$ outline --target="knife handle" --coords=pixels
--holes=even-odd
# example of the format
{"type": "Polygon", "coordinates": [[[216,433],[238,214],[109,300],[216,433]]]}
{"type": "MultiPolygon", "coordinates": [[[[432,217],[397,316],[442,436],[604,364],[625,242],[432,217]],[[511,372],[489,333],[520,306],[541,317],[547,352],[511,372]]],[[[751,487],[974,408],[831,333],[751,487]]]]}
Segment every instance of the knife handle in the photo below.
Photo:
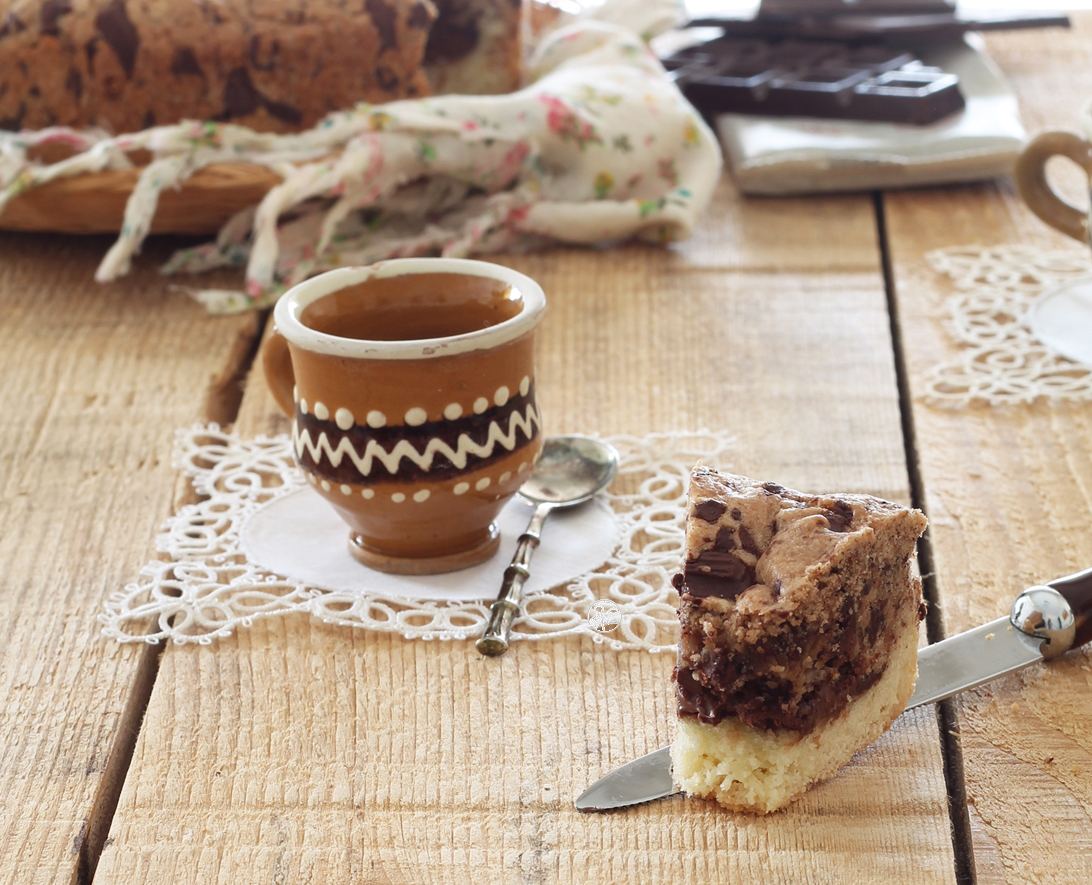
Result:
{"type": "Polygon", "coordinates": [[[1092,641],[1092,567],[1081,572],[1048,582],[1048,586],[1052,587],[1062,595],[1072,610],[1075,620],[1075,632],[1072,649],[1092,641]]]}

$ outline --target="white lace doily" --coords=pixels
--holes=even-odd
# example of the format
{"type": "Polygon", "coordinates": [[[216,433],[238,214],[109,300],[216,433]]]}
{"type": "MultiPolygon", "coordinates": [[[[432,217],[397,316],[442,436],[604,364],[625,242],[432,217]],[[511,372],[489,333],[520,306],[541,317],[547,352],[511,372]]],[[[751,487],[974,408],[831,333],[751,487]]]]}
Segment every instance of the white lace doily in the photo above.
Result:
{"type": "MultiPolygon", "coordinates": [[[[164,556],[141,569],[139,580],[109,598],[100,617],[104,635],[122,641],[209,643],[259,619],[304,611],[325,622],[400,634],[406,638],[464,640],[480,635],[487,621],[489,605],[499,585],[485,586],[480,600],[429,598],[406,599],[402,593],[317,586],[277,574],[249,561],[240,542],[251,519],[270,503],[298,492],[305,484],[293,462],[288,435],[241,439],[211,424],[177,432],[175,462],[204,499],[170,517],[156,547],[164,556]]],[[[604,553],[602,564],[559,585],[525,592],[522,615],[515,622],[512,635],[518,641],[584,633],[617,649],[673,650],[677,635],[677,595],[669,581],[681,563],[688,472],[697,460],[724,469],[734,441],[722,432],[703,432],[609,437],[622,457],[618,476],[603,498],[617,525],[618,546],[604,553]],[[593,631],[587,615],[597,600],[610,600],[620,611],[620,624],[608,634],[593,631]]],[[[502,546],[503,567],[512,551],[502,546]]]]}
{"type": "MultiPolygon", "coordinates": [[[[1092,366],[1069,358],[1041,341],[1028,317],[1032,306],[1064,285],[1092,278],[1092,263],[1087,249],[1044,251],[1026,245],[988,247],[966,246],[932,251],[925,256],[933,269],[950,277],[957,292],[946,303],[954,334],[961,347],[957,358],[932,368],[923,379],[925,401],[939,405],[960,406],[976,402],[994,404],[1019,404],[1045,397],[1079,402],[1092,400],[1092,366]]],[[[1074,322],[1083,321],[1075,313],[1074,322]]]]}

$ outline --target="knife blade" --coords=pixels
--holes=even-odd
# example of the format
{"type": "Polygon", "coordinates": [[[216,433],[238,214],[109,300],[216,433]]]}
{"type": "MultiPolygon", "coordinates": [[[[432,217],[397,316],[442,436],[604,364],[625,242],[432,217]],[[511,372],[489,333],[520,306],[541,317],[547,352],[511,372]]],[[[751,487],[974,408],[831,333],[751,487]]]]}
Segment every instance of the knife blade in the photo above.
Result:
{"type": "MultiPolygon", "coordinates": [[[[1016,598],[1010,614],[919,650],[917,683],[906,709],[933,703],[1041,661],[1051,659],[1092,640],[1092,568],[1027,589],[1016,598]]],[[[606,811],[663,798],[679,792],[672,778],[669,744],[623,765],[597,781],[576,798],[576,809],[583,811],[606,811]]]]}

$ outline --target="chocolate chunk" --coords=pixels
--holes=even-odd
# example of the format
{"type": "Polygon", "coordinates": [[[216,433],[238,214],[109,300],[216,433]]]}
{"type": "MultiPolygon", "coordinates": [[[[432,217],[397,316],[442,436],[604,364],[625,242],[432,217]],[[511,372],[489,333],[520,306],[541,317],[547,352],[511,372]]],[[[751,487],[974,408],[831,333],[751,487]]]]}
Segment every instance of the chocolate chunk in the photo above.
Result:
{"type": "Polygon", "coordinates": [[[366,8],[380,37],[379,53],[389,49],[397,49],[397,37],[396,28],[397,14],[395,8],[381,0],[366,0],[366,8]]]}
{"type": "Polygon", "coordinates": [[[114,51],[127,77],[131,80],[140,43],[138,31],[128,16],[125,0],[113,0],[95,19],[96,28],[114,51]]]}
{"type": "Polygon", "coordinates": [[[76,68],[70,66],[65,82],[65,87],[74,97],[79,102],[83,92],[83,87],[82,76],[76,68]]]}
{"type": "Polygon", "coordinates": [[[9,11],[0,29],[0,39],[26,30],[27,26],[14,11],[9,11]]]}
{"type": "Polygon", "coordinates": [[[43,35],[60,36],[59,23],[60,18],[72,11],[71,0],[45,0],[40,9],[40,29],[43,35]]]}
{"type": "Polygon", "coordinates": [[[254,112],[261,106],[263,100],[251,81],[249,73],[245,67],[239,67],[229,73],[224,90],[222,119],[228,119],[245,116],[254,112]]]}
{"type": "Polygon", "coordinates": [[[301,110],[297,108],[287,104],[263,98],[263,105],[268,112],[277,119],[297,127],[302,121],[303,117],[301,110]]]}
{"type": "Polygon", "coordinates": [[[714,596],[725,599],[733,599],[755,583],[755,570],[733,554],[712,550],[705,550],[695,559],[686,563],[684,571],[686,589],[689,595],[699,598],[714,596]]]}
{"type": "Polygon", "coordinates": [[[21,101],[16,115],[10,117],[0,118],[0,130],[13,131],[19,131],[23,128],[22,124],[26,113],[26,107],[25,103],[21,101]]]}
{"type": "Polygon", "coordinates": [[[190,75],[204,77],[204,73],[192,48],[184,45],[176,50],[170,69],[171,73],[176,76],[181,76],[190,75]]]}
{"type": "Polygon", "coordinates": [[[742,519],[742,514],[740,509],[736,508],[732,510],[731,514],[731,518],[738,522],[742,519]]]}
{"type": "Polygon", "coordinates": [[[784,493],[787,491],[783,487],[773,482],[764,482],[761,487],[769,494],[779,495],[784,493]]]}
{"type": "Polygon", "coordinates": [[[443,61],[454,61],[465,57],[472,53],[478,44],[480,37],[477,26],[471,23],[463,25],[448,24],[442,28],[434,27],[427,42],[424,57],[426,63],[433,63],[443,61]]]}
{"type": "Polygon", "coordinates": [[[742,524],[739,529],[740,544],[745,551],[756,556],[760,555],[760,551],[755,543],[751,534],[742,524]]]}
{"type": "Polygon", "coordinates": [[[427,5],[423,2],[415,5],[408,19],[408,26],[412,28],[421,29],[428,29],[433,23],[434,15],[427,5]]]}
{"type": "Polygon", "coordinates": [[[739,546],[735,539],[735,529],[730,526],[724,526],[719,529],[714,541],[713,549],[720,552],[729,552],[735,549],[739,546]]]}
{"type": "Polygon", "coordinates": [[[710,524],[717,523],[726,510],[728,506],[720,502],[713,500],[707,500],[700,503],[694,507],[694,516],[710,524]]]}
{"type": "Polygon", "coordinates": [[[824,510],[824,515],[828,522],[831,531],[841,533],[849,531],[853,520],[853,511],[851,506],[843,501],[836,501],[833,508],[829,510],[824,510]]]}
{"type": "Polygon", "coordinates": [[[677,591],[682,592],[685,586],[684,576],[680,573],[677,573],[671,577],[671,584],[677,591]]]}
{"type": "Polygon", "coordinates": [[[386,66],[380,66],[376,68],[375,75],[377,84],[386,91],[391,92],[395,92],[398,88],[400,84],[400,80],[397,74],[390,68],[386,66]]]}

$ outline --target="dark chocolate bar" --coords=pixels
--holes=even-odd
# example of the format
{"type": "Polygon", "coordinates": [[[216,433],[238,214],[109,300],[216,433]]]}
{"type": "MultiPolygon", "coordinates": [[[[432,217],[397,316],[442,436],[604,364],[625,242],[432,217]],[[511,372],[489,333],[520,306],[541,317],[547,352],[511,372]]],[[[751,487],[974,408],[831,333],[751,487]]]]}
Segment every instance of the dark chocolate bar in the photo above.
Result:
{"type": "Polygon", "coordinates": [[[683,49],[663,61],[690,102],[707,117],[722,113],[741,113],[768,116],[801,116],[926,125],[962,110],[965,104],[956,75],[925,65],[911,53],[878,42],[848,43],[830,41],[753,39],[726,36],[683,49]]]}

